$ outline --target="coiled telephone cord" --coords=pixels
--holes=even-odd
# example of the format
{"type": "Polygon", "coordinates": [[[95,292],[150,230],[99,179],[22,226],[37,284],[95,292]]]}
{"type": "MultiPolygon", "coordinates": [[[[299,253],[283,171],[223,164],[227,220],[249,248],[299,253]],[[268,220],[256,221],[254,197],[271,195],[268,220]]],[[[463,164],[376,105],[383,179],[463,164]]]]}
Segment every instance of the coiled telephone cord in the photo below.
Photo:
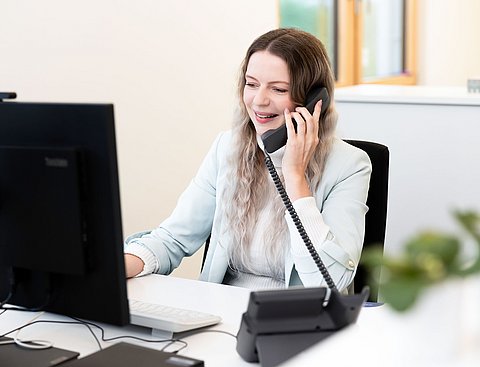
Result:
{"type": "Polygon", "coordinates": [[[265,151],[265,163],[277,190],[297,229],[309,252],[322,275],[330,290],[337,290],[335,285],[329,273],[305,230],[301,221],[292,204],[280,179],[272,161],[268,153],[265,151]]]}

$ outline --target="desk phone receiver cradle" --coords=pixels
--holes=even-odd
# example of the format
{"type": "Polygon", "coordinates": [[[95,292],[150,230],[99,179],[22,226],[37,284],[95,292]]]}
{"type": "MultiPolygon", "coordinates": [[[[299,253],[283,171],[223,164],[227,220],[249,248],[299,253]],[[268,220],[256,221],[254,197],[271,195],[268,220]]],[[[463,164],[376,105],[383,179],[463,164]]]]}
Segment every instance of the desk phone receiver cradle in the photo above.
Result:
{"type": "MultiPolygon", "coordinates": [[[[272,133],[267,132],[262,137],[265,146],[265,162],[278,192],[309,252],[326,282],[329,287],[293,288],[282,290],[258,291],[251,293],[247,310],[242,316],[241,324],[237,337],[237,352],[246,362],[260,362],[262,367],[274,367],[304,350],[356,321],[359,313],[369,294],[369,290],[366,286],[360,294],[346,295],[340,294],[316,250],[310,240],[286,192],[270,158],[269,154],[286,144],[286,139],[282,139],[282,143],[271,143],[272,133]]],[[[305,104],[311,114],[318,99],[324,99],[322,106],[322,112],[327,108],[329,100],[325,88],[316,86],[316,91],[307,93],[307,100],[305,104]]]]}

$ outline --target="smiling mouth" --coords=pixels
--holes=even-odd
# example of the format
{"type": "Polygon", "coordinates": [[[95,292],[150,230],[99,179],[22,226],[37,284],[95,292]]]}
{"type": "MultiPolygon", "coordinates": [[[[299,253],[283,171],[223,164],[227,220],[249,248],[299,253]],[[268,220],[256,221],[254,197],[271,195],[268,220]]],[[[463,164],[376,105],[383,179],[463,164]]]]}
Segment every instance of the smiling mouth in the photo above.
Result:
{"type": "Polygon", "coordinates": [[[278,114],[272,114],[268,115],[260,114],[255,112],[255,114],[258,118],[263,119],[270,119],[274,118],[278,116],[278,114]]]}

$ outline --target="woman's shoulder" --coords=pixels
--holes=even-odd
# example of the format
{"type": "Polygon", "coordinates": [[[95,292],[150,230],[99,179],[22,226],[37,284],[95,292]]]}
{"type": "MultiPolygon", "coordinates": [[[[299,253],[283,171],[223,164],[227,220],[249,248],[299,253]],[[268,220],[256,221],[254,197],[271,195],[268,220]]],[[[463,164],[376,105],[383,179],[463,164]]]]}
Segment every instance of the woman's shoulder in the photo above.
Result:
{"type": "Polygon", "coordinates": [[[212,146],[215,150],[219,150],[223,152],[229,149],[231,149],[233,136],[231,130],[226,130],[218,133],[212,145],[212,146]]]}
{"type": "Polygon", "coordinates": [[[345,141],[337,137],[336,137],[334,141],[329,155],[327,159],[326,167],[334,168],[339,169],[340,167],[351,166],[371,166],[370,158],[367,153],[363,150],[357,147],[352,145],[345,141]]]}
{"type": "Polygon", "coordinates": [[[228,159],[227,159],[229,151],[231,151],[233,143],[232,140],[232,132],[229,130],[219,132],[210,147],[208,152],[204,160],[204,164],[209,164],[210,166],[214,166],[218,168],[226,167],[228,164],[228,159]]]}
{"type": "Polygon", "coordinates": [[[334,140],[332,147],[332,153],[338,155],[342,155],[347,156],[347,155],[355,157],[368,157],[367,153],[363,150],[349,143],[348,144],[348,140],[343,140],[337,137],[334,140]]]}

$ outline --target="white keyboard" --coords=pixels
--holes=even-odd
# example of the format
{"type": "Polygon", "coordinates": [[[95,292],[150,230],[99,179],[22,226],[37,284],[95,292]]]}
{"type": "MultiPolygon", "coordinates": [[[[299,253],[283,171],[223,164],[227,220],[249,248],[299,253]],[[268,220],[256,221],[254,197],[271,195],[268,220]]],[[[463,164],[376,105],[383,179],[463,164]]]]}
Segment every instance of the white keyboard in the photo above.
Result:
{"type": "Polygon", "coordinates": [[[151,303],[129,299],[130,315],[130,320],[131,324],[169,331],[175,333],[212,325],[219,323],[222,317],[206,313],[151,303]]]}

